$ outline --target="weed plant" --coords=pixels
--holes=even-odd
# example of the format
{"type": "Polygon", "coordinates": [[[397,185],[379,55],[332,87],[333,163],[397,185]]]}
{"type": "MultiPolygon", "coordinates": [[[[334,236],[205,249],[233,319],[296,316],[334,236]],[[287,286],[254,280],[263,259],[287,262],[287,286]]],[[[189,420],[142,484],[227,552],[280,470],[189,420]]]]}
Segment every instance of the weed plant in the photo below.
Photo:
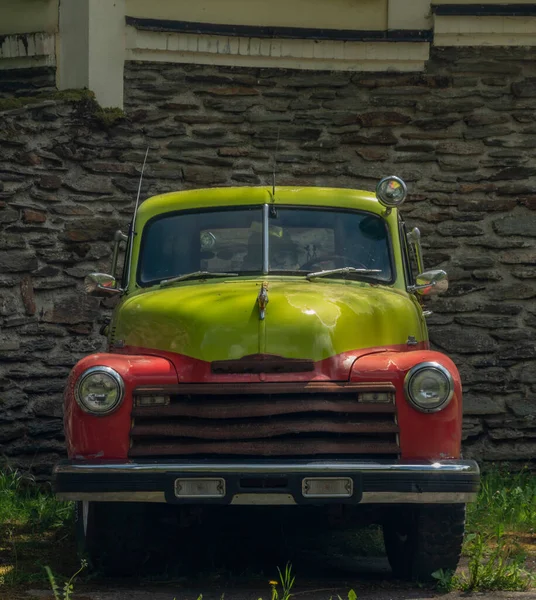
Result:
{"type": "Polygon", "coordinates": [[[52,569],[47,565],[45,569],[55,600],[71,600],[74,590],[74,582],[78,576],[87,566],[87,562],[83,559],[77,572],[72,575],[64,584],[61,590],[52,571],[52,569]]]}
{"type": "Polygon", "coordinates": [[[292,564],[288,562],[283,572],[278,568],[279,581],[281,584],[282,592],[280,596],[277,588],[278,582],[273,580],[269,582],[272,591],[271,600],[289,600],[292,595],[291,591],[295,582],[295,577],[292,572],[292,564]]]}
{"type": "Polygon", "coordinates": [[[480,492],[476,502],[468,505],[467,512],[466,535],[463,552],[468,561],[467,573],[463,571],[459,574],[441,570],[433,574],[440,590],[447,591],[458,589],[466,592],[503,590],[508,591],[524,591],[536,584],[536,575],[525,570],[526,552],[522,543],[524,539],[531,540],[536,536],[536,474],[526,469],[516,472],[509,472],[505,466],[493,469],[482,476],[480,492]]]}

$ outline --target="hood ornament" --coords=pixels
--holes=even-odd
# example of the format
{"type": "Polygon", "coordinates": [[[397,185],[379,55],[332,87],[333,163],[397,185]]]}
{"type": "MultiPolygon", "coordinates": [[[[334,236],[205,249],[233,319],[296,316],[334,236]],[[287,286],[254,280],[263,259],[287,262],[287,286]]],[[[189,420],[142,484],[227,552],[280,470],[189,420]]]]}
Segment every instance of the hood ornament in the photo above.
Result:
{"type": "Polygon", "coordinates": [[[265,319],[265,313],[267,305],[269,301],[268,294],[268,282],[263,282],[257,298],[259,309],[259,317],[261,321],[265,319]]]}

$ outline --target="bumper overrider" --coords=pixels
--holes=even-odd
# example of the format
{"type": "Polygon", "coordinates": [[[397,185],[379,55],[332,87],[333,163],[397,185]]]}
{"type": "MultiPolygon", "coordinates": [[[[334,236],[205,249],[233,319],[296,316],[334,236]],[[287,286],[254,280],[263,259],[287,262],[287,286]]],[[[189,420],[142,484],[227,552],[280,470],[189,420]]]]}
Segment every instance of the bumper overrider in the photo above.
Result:
{"type": "Polygon", "coordinates": [[[54,468],[54,487],[58,498],[64,500],[150,502],[177,504],[252,505],[312,505],[338,503],[350,504],[463,503],[474,501],[478,491],[480,477],[478,463],[468,460],[393,462],[357,460],[237,461],[140,461],[136,462],[106,461],[63,461],[54,468]]]}

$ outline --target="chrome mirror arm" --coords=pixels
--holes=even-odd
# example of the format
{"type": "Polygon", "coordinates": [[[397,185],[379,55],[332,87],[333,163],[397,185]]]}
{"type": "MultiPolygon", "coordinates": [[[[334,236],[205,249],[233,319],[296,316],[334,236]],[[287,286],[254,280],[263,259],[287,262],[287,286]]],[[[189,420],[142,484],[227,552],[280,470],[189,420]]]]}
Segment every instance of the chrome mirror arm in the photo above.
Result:
{"type": "Polygon", "coordinates": [[[426,289],[433,287],[437,285],[437,281],[430,281],[432,282],[422,285],[412,285],[407,287],[407,291],[410,293],[413,293],[419,290],[426,289]]]}
{"type": "Polygon", "coordinates": [[[412,245],[414,249],[418,272],[420,273],[424,272],[424,264],[422,247],[421,242],[421,234],[419,229],[415,226],[407,235],[408,242],[412,245]]]}
{"type": "Polygon", "coordinates": [[[119,230],[117,230],[114,235],[114,245],[112,259],[111,270],[111,274],[115,279],[117,272],[117,266],[119,254],[119,248],[121,242],[128,242],[128,235],[124,234],[119,230]]]}
{"type": "Polygon", "coordinates": [[[106,294],[113,295],[121,294],[125,291],[123,289],[118,287],[114,288],[110,288],[99,284],[97,287],[97,290],[101,291],[106,294]]]}

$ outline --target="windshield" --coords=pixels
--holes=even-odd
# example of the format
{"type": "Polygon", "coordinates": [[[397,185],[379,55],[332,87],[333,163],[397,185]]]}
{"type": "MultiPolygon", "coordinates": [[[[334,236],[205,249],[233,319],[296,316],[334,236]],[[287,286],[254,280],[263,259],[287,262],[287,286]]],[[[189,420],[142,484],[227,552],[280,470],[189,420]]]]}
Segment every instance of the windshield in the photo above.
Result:
{"type": "MultiPolygon", "coordinates": [[[[206,277],[220,273],[247,274],[300,274],[352,267],[356,270],[372,270],[368,273],[354,273],[354,276],[386,283],[392,281],[392,274],[388,230],[382,218],[371,213],[295,207],[255,207],[165,214],[148,223],[143,232],[137,281],[143,286],[193,273],[204,272],[206,277]],[[268,236],[265,228],[264,223],[268,223],[268,236]]],[[[340,276],[352,275],[348,270],[340,276]]]]}

